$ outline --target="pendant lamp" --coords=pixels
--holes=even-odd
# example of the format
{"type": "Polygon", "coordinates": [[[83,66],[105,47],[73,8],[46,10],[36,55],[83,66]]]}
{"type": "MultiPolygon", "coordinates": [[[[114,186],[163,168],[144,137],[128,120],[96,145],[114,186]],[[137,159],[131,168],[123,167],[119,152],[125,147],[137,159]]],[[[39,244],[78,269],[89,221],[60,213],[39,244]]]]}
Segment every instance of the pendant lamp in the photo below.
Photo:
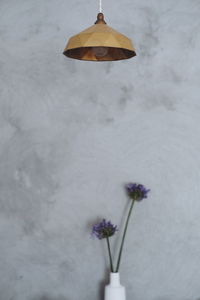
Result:
{"type": "Polygon", "coordinates": [[[75,59],[89,61],[111,61],[127,59],[136,56],[136,53],[133,45],[130,39],[124,35],[118,32],[106,24],[102,10],[101,0],[100,0],[99,5],[99,12],[97,16],[97,20],[94,25],[90,27],[76,35],[71,37],[68,42],[64,50],[63,54],[68,57],[75,59]]]}

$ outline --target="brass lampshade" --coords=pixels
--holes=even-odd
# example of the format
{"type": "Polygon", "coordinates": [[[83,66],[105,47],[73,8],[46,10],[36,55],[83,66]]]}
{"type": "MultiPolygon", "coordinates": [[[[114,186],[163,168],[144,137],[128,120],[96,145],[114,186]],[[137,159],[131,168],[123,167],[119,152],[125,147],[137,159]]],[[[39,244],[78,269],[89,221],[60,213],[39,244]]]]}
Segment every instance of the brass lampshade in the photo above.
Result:
{"type": "Polygon", "coordinates": [[[85,30],[78,34],[70,38],[65,49],[64,50],[63,54],[68,57],[80,60],[93,61],[111,61],[127,59],[132,57],[136,55],[136,53],[131,40],[124,35],[118,32],[106,24],[103,13],[99,13],[97,16],[97,20],[94,25],[85,30]]]}

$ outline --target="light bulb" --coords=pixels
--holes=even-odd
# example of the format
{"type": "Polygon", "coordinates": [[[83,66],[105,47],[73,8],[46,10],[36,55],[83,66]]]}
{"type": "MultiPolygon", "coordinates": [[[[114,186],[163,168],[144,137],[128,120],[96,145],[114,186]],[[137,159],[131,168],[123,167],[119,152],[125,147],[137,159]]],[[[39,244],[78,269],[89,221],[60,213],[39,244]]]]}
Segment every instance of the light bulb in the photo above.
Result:
{"type": "Polygon", "coordinates": [[[106,56],[108,52],[108,48],[106,47],[94,47],[93,46],[92,51],[96,57],[102,57],[106,56]]]}

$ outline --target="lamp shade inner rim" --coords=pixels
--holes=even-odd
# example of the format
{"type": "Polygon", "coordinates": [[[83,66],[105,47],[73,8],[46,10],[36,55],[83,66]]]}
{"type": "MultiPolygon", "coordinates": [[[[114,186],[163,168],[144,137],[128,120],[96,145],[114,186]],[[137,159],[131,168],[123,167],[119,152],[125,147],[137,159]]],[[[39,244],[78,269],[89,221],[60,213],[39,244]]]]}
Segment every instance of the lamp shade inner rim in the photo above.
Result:
{"type": "Polygon", "coordinates": [[[118,60],[127,59],[136,56],[136,52],[135,51],[122,48],[112,47],[107,47],[101,46],[97,47],[80,47],[66,50],[62,53],[68,57],[80,60],[93,61],[105,61],[118,60]],[[98,55],[98,48],[105,49],[105,54],[103,53],[104,51],[100,51],[102,55],[98,55]]]}

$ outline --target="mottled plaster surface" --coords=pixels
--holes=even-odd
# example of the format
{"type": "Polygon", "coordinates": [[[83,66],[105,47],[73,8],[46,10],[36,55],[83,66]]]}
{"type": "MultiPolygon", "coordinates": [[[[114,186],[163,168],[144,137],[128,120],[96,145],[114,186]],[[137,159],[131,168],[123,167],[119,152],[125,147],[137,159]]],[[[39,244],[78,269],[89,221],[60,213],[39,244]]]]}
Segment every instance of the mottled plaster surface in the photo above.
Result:
{"type": "Polygon", "coordinates": [[[107,260],[104,243],[90,239],[90,225],[99,218],[105,216],[117,224],[122,224],[122,214],[127,206],[127,199],[122,186],[127,181],[139,181],[152,189],[149,199],[137,205],[130,226],[121,271],[121,280],[127,288],[127,300],[200,300],[200,230],[200,139],[200,64],[199,60],[200,38],[200,0],[159,1],[155,0],[143,0],[103,1],[106,19],[109,24],[134,40],[138,56],[130,60],[119,62],[97,63],[74,61],[63,56],[62,52],[68,37],[91,25],[95,20],[98,5],[95,1],[43,0],[0,0],[0,242],[0,300],[102,300],[102,287],[106,278],[106,266],[107,260]]]}

